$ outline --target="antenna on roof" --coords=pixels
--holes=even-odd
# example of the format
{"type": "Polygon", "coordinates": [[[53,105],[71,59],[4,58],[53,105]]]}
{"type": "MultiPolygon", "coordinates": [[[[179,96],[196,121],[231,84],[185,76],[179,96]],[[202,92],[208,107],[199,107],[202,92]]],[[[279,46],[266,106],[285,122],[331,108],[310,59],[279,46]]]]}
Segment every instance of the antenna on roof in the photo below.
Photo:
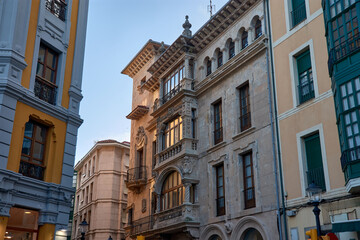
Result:
{"type": "Polygon", "coordinates": [[[210,5],[208,5],[208,12],[210,12],[210,18],[211,18],[213,14],[213,9],[215,12],[215,5],[212,4],[212,0],[210,0],[210,5]]]}

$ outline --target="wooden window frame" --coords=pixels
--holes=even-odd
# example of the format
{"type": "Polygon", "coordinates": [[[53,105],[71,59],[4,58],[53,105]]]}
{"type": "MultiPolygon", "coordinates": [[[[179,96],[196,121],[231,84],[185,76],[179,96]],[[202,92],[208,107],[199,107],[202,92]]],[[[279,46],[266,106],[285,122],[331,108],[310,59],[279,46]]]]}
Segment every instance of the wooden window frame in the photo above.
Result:
{"type": "Polygon", "coordinates": [[[161,211],[167,210],[170,209],[175,208],[182,205],[184,201],[185,193],[185,188],[182,183],[181,181],[182,181],[180,173],[179,173],[175,171],[173,172],[172,172],[168,175],[163,183],[163,185],[160,198],[161,206],[161,211]],[[177,185],[175,185],[175,178],[177,178],[177,185]],[[170,202],[171,199],[172,198],[172,202],[170,202]],[[170,196],[171,194],[173,196],[171,197],[170,196]],[[179,183],[180,180],[180,185],[179,183]]]}
{"type": "Polygon", "coordinates": [[[262,34],[262,23],[260,19],[257,19],[256,23],[255,24],[255,39],[259,38],[262,34]]]}
{"type": "Polygon", "coordinates": [[[217,216],[221,216],[226,214],[225,201],[226,203],[225,194],[225,187],[224,168],[224,164],[222,163],[216,166],[215,165],[216,177],[216,214],[217,216]],[[223,200],[224,205],[223,207],[219,207],[219,201],[223,200]],[[219,179],[222,178],[222,186],[219,186],[219,179]],[[219,189],[221,188],[224,190],[222,191],[223,193],[221,197],[219,189]],[[219,174],[219,169],[221,168],[222,175],[220,177],[219,174]]]}
{"type": "Polygon", "coordinates": [[[185,66],[186,65],[182,64],[181,65],[168,75],[168,77],[164,80],[163,85],[163,101],[165,102],[173,97],[176,93],[180,91],[181,84],[181,80],[185,77],[185,66]],[[177,84],[175,84],[175,80],[177,77],[177,84]]]}
{"type": "Polygon", "coordinates": [[[42,176],[40,177],[32,176],[25,174],[26,176],[34,178],[41,180],[43,180],[44,176],[45,167],[45,161],[48,141],[48,136],[49,128],[46,126],[30,119],[25,125],[29,123],[30,124],[32,124],[32,128],[31,137],[25,136],[25,131],[24,134],[22,144],[23,144],[25,139],[29,140],[31,141],[30,146],[29,155],[25,154],[26,153],[21,152],[19,173],[20,173],[24,174],[21,169],[22,164],[20,163],[23,162],[26,164],[33,165],[36,167],[38,167],[42,168],[42,176]],[[34,147],[35,143],[37,143],[43,146],[43,155],[41,159],[40,158],[36,158],[32,155],[34,155],[34,147]],[[37,128],[38,127],[45,131],[45,138],[43,142],[38,140],[36,140],[37,128]],[[40,162],[40,164],[38,163],[36,162],[40,162]],[[29,159],[24,159],[27,158],[29,159]]]}
{"type": "Polygon", "coordinates": [[[217,66],[218,68],[222,66],[223,64],[223,53],[220,51],[219,50],[217,57],[217,66]]]}
{"type": "Polygon", "coordinates": [[[213,102],[214,118],[214,126],[213,124],[214,130],[214,143],[215,145],[223,141],[223,137],[222,114],[222,101],[220,100],[214,103],[213,102]],[[218,116],[219,121],[217,121],[217,114],[218,116]],[[216,136],[220,135],[219,136],[219,137],[216,136]],[[217,124],[218,123],[220,124],[217,124]],[[220,127],[217,127],[218,126],[220,127]]]}
{"type": "Polygon", "coordinates": [[[229,60],[235,56],[235,45],[234,41],[230,41],[229,44],[229,60]]]}
{"type": "MultiPolygon", "coordinates": [[[[52,85],[56,87],[57,70],[58,66],[59,54],[55,51],[44,44],[41,43],[40,46],[41,49],[42,47],[45,51],[44,56],[44,60],[42,63],[38,57],[37,65],[38,64],[39,64],[43,65],[43,69],[41,75],[38,75],[37,70],[36,73],[36,77],[41,78],[39,79],[44,80],[51,84],[52,85]],[[51,53],[52,52],[56,59],[55,68],[52,67],[47,65],[47,58],[50,50],[51,53]],[[46,79],[45,74],[46,76],[46,69],[48,68],[54,72],[54,81],[53,81],[46,79]]],[[[39,52],[40,54],[40,50],[39,48],[39,52]]]]}
{"type": "Polygon", "coordinates": [[[244,194],[244,199],[245,209],[247,209],[252,208],[256,206],[255,188],[254,175],[254,171],[252,155],[252,151],[251,151],[242,155],[243,169],[243,174],[244,194]],[[246,168],[249,167],[251,168],[251,175],[249,176],[247,176],[246,172],[246,168]],[[247,200],[248,198],[248,191],[251,190],[253,198],[249,200],[247,200]],[[247,156],[250,156],[250,165],[247,165],[245,160],[247,156]],[[251,180],[251,187],[247,187],[247,179],[250,178],[251,180]]]}
{"type": "Polygon", "coordinates": [[[212,72],[211,66],[212,67],[211,61],[209,58],[206,63],[206,76],[209,76],[212,72]]]}
{"type": "Polygon", "coordinates": [[[182,118],[181,116],[178,116],[167,123],[163,135],[163,150],[172,146],[181,141],[183,137],[182,130],[183,123],[182,118]],[[176,136],[175,131],[178,131],[178,140],[174,137],[176,136]],[[173,133],[174,131],[173,137],[171,134],[172,130],[174,130],[173,133]],[[173,138],[173,144],[171,144],[171,138],[173,138]],[[170,127],[170,125],[174,122],[173,127],[170,127]],[[178,120],[178,122],[175,126],[175,121],[178,120]],[[167,136],[168,134],[168,138],[167,136]]]}
{"type": "Polygon", "coordinates": [[[238,88],[239,92],[239,96],[240,114],[240,118],[239,116],[240,122],[240,130],[243,131],[250,128],[252,124],[251,123],[251,111],[250,106],[251,108],[250,102],[249,83],[247,82],[238,88]],[[246,109],[246,113],[244,113],[243,109],[246,109]],[[243,103],[245,100],[246,104],[244,105],[243,103]],[[247,119],[247,121],[244,120],[247,119]]]}

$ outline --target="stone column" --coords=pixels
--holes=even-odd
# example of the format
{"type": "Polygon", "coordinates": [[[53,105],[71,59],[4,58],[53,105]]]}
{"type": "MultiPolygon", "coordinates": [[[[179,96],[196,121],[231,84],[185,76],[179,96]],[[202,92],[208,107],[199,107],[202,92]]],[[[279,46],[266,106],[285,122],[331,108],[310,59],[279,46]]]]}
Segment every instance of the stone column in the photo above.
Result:
{"type": "Polygon", "coordinates": [[[226,47],[220,50],[223,52],[223,64],[225,64],[229,59],[228,47],[227,49],[226,47]]]}
{"type": "Polygon", "coordinates": [[[190,203],[190,193],[191,183],[184,183],[185,189],[185,198],[184,203],[190,203]]]}
{"type": "Polygon", "coordinates": [[[249,45],[253,42],[255,38],[255,34],[254,29],[253,27],[250,27],[247,29],[248,33],[248,45],[249,45]]]}
{"type": "Polygon", "coordinates": [[[156,208],[156,213],[159,213],[160,211],[160,207],[161,201],[160,194],[159,194],[155,197],[157,197],[156,208]]]}
{"type": "Polygon", "coordinates": [[[191,76],[191,72],[190,61],[191,57],[187,55],[185,57],[185,65],[184,63],[185,70],[184,68],[185,72],[184,77],[187,78],[189,78],[190,80],[191,76]]]}
{"type": "Polygon", "coordinates": [[[162,103],[163,94],[164,90],[163,91],[164,86],[163,81],[164,83],[163,79],[160,79],[159,95],[159,105],[158,107],[162,105],[163,101],[162,103]]]}
{"type": "Polygon", "coordinates": [[[234,39],[235,49],[235,55],[237,55],[241,50],[241,43],[239,42],[241,42],[239,37],[234,39]]]}
{"type": "Polygon", "coordinates": [[[211,59],[211,71],[212,73],[216,71],[217,67],[217,58],[213,57],[211,59]]]}

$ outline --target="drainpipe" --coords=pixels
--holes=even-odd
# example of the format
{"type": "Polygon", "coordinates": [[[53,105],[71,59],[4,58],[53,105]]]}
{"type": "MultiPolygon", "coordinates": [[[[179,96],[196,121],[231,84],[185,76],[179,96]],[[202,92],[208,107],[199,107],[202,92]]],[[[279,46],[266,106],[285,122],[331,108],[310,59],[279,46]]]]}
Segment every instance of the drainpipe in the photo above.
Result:
{"type": "Polygon", "coordinates": [[[266,50],[266,59],[268,74],[267,73],[268,81],[268,90],[269,92],[268,96],[269,100],[270,119],[272,138],[272,146],[275,182],[276,193],[277,207],[277,215],[279,227],[279,239],[282,240],[283,239],[288,240],[287,228],[286,209],[285,204],[284,191],[282,171],[281,156],[280,147],[278,125],[277,109],[276,94],[275,83],[274,68],[272,46],[272,41],[270,21],[269,0],[264,0],[264,11],[265,31],[269,37],[269,46],[266,50]],[[280,201],[279,185],[278,178],[280,182],[281,196],[282,208],[281,210],[280,201]],[[276,140],[277,149],[278,155],[278,164],[276,161],[276,153],[275,138],[276,140]],[[283,224],[282,226],[281,219],[281,211],[283,215],[283,224]],[[274,126],[273,115],[275,118],[275,128],[274,126]],[[278,176],[278,166],[280,173],[278,176]],[[281,229],[284,225],[284,231],[281,229]],[[269,60],[270,59],[271,63],[269,66],[269,60]],[[271,97],[273,92],[274,98],[271,97]],[[271,73],[271,81],[270,78],[270,71],[271,73]],[[268,55],[270,50],[270,56],[268,55]],[[273,106],[274,108],[274,113],[273,110],[273,106]]]}

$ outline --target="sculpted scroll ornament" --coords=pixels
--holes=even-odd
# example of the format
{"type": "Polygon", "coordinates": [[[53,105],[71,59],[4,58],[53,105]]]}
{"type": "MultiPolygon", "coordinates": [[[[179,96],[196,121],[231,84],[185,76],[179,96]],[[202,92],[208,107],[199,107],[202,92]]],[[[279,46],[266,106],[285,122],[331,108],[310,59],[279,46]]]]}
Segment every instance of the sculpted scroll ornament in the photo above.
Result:
{"type": "Polygon", "coordinates": [[[144,127],[140,126],[137,133],[136,138],[136,146],[138,149],[143,147],[143,146],[147,144],[147,138],[146,136],[144,127]]]}
{"type": "Polygon", "coordinates": [[[224,225],[225,230],[227,234],[230,234],[232,232],[233,228],[233,224],[230,222],[226,222],[224,225]]]}

